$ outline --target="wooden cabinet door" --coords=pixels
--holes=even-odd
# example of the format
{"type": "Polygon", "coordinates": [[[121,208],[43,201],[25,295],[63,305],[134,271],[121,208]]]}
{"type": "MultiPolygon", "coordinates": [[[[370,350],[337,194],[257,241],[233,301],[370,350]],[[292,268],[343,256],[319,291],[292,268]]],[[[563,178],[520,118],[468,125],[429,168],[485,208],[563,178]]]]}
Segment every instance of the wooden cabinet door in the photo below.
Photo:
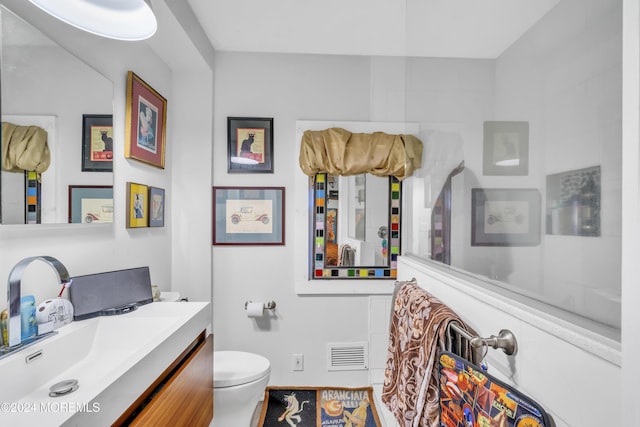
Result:
{"type": "Polygon", "coordinates": [[[177,370],[132,422],[130,426],[172,426],[209,427],[213,417],[213,335],[209,335],[204,343],[199,346],[177,370]]]}

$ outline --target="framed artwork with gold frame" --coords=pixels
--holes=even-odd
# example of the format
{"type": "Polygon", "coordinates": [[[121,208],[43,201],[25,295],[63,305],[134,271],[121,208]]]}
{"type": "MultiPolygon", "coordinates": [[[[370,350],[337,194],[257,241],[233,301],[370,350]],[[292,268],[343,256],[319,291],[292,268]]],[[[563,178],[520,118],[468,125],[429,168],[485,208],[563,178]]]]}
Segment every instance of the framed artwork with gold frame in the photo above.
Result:
{"type": "Polygon", "coordinates": [[[125,138],[125,157],[134,159],[156,167],[164,169],[166,145],[166,114],[167,100],[133,72],[129,71],[127,77],[126,129],[125,138]]]}
{"type": "Polygon", "coordinates": [[[148,209],[148,205],[149,187],[145,185],[131,182],[127,182],[127,213],[126,228],[133,228],[148,227],[149,218],[148,209]]]}

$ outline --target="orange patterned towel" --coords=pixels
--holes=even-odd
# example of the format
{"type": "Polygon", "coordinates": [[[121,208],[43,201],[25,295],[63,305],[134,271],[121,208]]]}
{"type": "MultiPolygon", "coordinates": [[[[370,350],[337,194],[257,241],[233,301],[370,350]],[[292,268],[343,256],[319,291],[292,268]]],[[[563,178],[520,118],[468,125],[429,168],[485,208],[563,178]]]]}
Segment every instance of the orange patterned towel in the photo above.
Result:
{"type": "Polygon", "coordinates": [[[450,308],[412,281],[398,283],[394,297],[390,329],[390,336],[382,396],[382,400],[395,417],[401,427],[438,427],[440,419],[439,415],[438,372],[437,359],[440,349],[445,349],[447,325],[454,320],[473,335],[475,334],[450,308]]]}

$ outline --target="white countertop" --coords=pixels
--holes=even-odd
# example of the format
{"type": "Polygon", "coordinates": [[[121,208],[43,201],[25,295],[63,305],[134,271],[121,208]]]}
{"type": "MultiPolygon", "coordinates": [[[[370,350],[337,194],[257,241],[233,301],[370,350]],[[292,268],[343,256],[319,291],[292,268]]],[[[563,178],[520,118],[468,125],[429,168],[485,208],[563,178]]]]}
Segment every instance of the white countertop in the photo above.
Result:
{"type": "Polygon", "coordinates": [[[130,313],[114,316],[100,317],[74,322],[59,329],[57,334],[34,345],[16,352],[0,361],[0,425],[22,426],[49,425],[81,426],[94,425],[111,425],[137,398],[184,350],[211,322],[209,302],[163,302],[147,304],[130,313]],[[61,397],[49,397],[49,389],[54,384],[67,379],[78,379],[79,389],[61,397]],[[43,355],[27,364],[24,357],[41,351],[43,355]]]}

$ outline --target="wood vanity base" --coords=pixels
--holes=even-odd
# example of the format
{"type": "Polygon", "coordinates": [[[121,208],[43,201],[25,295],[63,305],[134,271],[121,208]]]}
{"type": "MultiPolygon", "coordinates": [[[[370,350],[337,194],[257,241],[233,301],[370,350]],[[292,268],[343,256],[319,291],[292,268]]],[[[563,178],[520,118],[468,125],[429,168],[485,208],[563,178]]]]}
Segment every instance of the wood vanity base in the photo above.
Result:
{"type": "Polygon", "coordinates": [[[162,425],[204,427],[209,426],[213,417],[213,334],[206,337],[205,330],[198,337],[127,410],[112,426],[158,426],[162,425]]]}

